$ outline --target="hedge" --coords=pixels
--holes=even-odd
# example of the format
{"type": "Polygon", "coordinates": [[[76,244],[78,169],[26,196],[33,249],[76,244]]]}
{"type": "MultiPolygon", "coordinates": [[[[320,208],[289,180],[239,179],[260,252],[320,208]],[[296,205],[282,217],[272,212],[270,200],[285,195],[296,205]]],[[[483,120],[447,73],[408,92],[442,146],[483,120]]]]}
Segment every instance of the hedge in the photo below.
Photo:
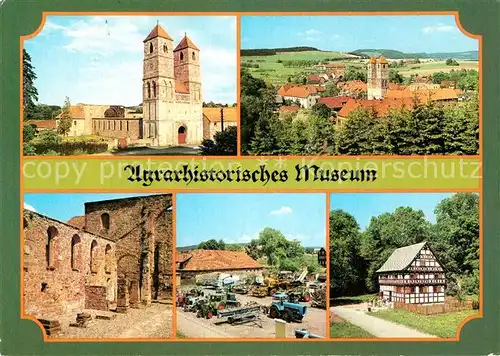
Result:
{"type": "Polygon", "coordinates": [[[108,150],[108,143],[88,142],[67,142],[57,143],[35,142],[29,142],[35,149],[36,155],[42,155],[52,151],[64,156],[79,154],[93,154],[105,152],[108,150]]]}

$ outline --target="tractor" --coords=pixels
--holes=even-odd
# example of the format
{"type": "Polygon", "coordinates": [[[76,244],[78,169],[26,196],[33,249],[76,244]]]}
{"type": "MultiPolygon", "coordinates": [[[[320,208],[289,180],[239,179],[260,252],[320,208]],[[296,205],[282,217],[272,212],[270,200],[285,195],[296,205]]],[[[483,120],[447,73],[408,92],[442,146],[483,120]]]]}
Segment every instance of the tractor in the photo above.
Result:
{"type": "Polygon", "coordinates": [[[199,309],[200,305],[207,299],[204,297],[186,297],[183,309],[186,312],[195,312],[199,309]]]}
{"type": "Polygon", "coordinates": [[[218,293],[210,295],[209,300],[209,302],[214,304],[215,305],[217,310],[221,310],[226,308],[227,307],[238,307],[242,304],[236,299],[236,294],[234,293],[227,292],[225,293],[218,293]]]}
{"type": "Polygon", "coordinates": [[[307,307],[303,305],[289,301],[289,296],[285,293],[278,294],[274,294],[272,304],[269,311],[269,317],[274,318],[274,319],[279,318],[283,319],[287,322],[297,321],[301,322],[307,311],[307,307]]]}

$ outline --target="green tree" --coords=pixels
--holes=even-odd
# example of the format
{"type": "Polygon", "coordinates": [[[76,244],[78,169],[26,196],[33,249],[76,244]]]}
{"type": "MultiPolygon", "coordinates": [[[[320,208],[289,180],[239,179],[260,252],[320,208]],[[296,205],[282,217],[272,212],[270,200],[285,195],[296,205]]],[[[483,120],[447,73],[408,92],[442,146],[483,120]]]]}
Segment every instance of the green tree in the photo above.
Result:
{"type": "Polygon", "coordinates": [[[209,250],[225,250],[225,244],[223,240],[220,240],[218,241],[214,239],[212,239],[202,242],[198,245],[198,249],[209,250]]]}
{"type": "Polygon", "coordinates": [[[201,148],[201,155],[237,155],[237,126],[229,126],[221,132],[216,132],[214,136],[214,140],[206,139],[202,141],[201,148]]]}
{"type": "Polygon", "coordinates": [[[24,125],[23,128],[23,142],[26,143],[27,143],[32,140],[36,136],[36,132],[35,128],[31,125],[24,125]]]}
{"type": "Polygon", "coordinates": [[[399,207],[392,213],[385,213],[376,217],[372,217],[369,225],[363,233],[362,244],[362,256],[366,259],[368,267],[367,269],[366,286],[371,292],[376,291],[377,283],[375,271],[386,261],[395,249],[431,239],[431,225],[426,219],[423,211],[414,209],[410,207],[399,207]]]}
{"type": "Polygon", "coordinates": [[[330,280],[331,296],[359,295],[365,291],[364,283],[365,275],[365,262],[361,255],[361,235],[359,226],[354,217],[345,211],[339,210],[330,211],[330,225],[329,229],[330,243],[330,280]]]}
{"type": "Polygon", "coordinates": [[[403,76],[397,71],[395,70],[390,70],[389,73],[389,81],[393,83],[400,84],[402,84],[404,80],[403,76]]]}
{"type": "Polygon", "coordinates": [[[58,132],[62,135],[67,135],[70,130],[72,126],[72,122],[71,107],[70,101],[68,97],[66,97],[65,101],[60,118],[58,124],[58,132]]]}
{"type": "Polygon", "coordinates": [[[332,83],[327,83],[325,86],[325,90],[319,94],[323,97],[330,97],[337,96],[339,95],[341,90],[336,84],[332,83]]]}
{"type": "Polygon", "coordinates": [[[371,154],[373,150],[372,147],[372,129],[375,123],[375,114],[372,110],[356,109],[350,113],[344,122],[338,134],[338,153],[348,155],[364,155],[371,154]]]}
{"type": "Polygon", "coordinates": [[[25,120],[31,119],[35,109],[35,103],[38,99],[38,92],[34,84],[34,83],[37,78],[34,67],[31,63],[31,58],[27,51],[23,48],[23,115],[25,120]]]}
{"type": "Polygon", "coordinates": [[[325,104],[321,103],[315,103],[312,107],[311,109],[313,114],[321,118],[329,118],[331,115],[331,111],[325,104]]]}

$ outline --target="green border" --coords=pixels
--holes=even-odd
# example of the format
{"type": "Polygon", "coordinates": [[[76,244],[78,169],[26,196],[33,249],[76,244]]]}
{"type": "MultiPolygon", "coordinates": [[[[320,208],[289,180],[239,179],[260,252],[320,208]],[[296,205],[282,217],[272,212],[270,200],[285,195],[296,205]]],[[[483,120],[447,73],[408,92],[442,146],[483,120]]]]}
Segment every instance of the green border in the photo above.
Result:
{"type": "Polygon", "coordinates": [[[450,354],[459,355],[500,353],[500,272],[498,261],[500,254],[500,220],[497,216],[500,202],[497,165],[500,160],[500,151],[498,147],[500,127],[499,122],[500,103],[498,99],[500,51],[499,3],[494,1],[421,1],[417,2],[396,0],[374,1],[323,1],[299,0],[282,2],[261,0],[257,1],[243,0],[239,3],[219,0],[173,1],[151,0],[147,1],[119,0],[57,0],[49,1],[5,0],[0,7],[1,59],[1,126],[0,149],[2,162],[1,179],[2,198],[1,213],[2,227],[1,250],[1,294],[0,353],[8,355],[70,355],[96,354],[117,355],[139,354],[186,355],[238,355],[261,354],[287,355],[310,354],[402,354],[413,355],[436,354],[450,354]],[[97,343],[42,343],[41,330],[33,322],[19,319],[19,272],[21,268],[19,258],[19,146],[19,36],[29,34],[36,30],[40,23],[42,10],[51,11],[271,11],[459,11],[461,23],[469,32],[483,35],[483,128],[484,166],[483,224],[484,288],[484,318],[470,321],[463,329],[460,342],[302,342],[278,343],[274,342],[230,343],[97,343]]]}

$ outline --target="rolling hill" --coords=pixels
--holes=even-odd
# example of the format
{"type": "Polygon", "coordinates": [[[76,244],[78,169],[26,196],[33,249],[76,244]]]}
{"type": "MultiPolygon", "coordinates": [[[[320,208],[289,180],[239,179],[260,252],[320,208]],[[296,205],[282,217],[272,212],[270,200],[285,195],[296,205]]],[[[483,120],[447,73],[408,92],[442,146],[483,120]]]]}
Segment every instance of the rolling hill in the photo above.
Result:
{"type": "Polygon", "coordinates": [[[390,49],[358,49],[351,52],[353,53],[368,56],[379,56],[383,55],[387,58],[396,59],[419,58],[424,58],[445,59],[450,58],[462,60],[478,60],[478,51],[451,52],[431,53],[407,53],[396,50],[390,49]]]}

